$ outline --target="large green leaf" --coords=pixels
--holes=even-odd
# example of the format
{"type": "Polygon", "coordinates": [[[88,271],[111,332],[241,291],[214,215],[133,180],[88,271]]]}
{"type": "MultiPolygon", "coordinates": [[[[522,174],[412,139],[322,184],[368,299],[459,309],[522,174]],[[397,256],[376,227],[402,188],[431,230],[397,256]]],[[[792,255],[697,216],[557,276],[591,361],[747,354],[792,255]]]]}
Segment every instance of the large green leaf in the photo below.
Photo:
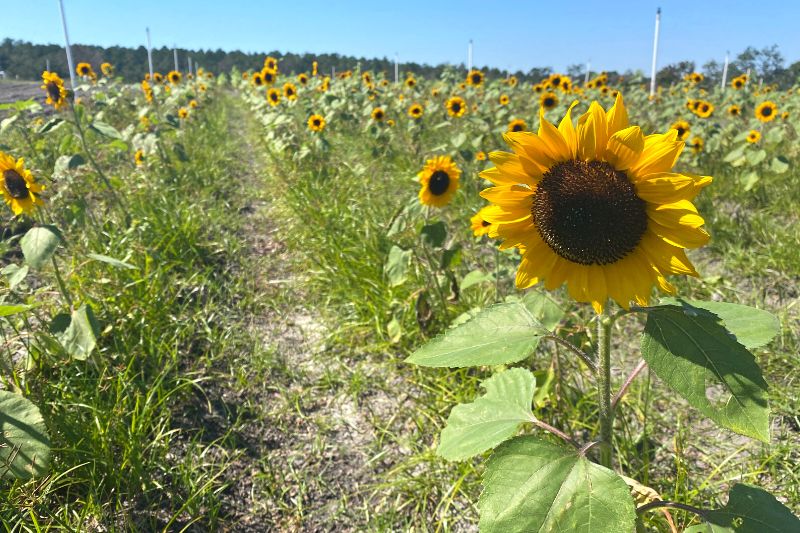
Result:
{"type": "Polygon", "coordinates": [[[89,305],[84,304],[73,312],[71,318],[69,325],[61,338],[63,345],[69,355],[78,360],[85,360],[91,353],[95,347],[99,328],[92,309],[89,305]]]}
{"type": "Polygon", "coordinates": [[[31,266],[35,268],[40,268],[50,260],[54,253],[61,239],[59,231],[53,226],[44,225],[32,228],[23,236],[20,242],[22,251],[26,262],[31,266]]]}
{"type": "Polygon", "coordinates": [[[736,340],[747,348],[751,349],[765,345],[780,333],[780,322],[777,317],[767,311],[743,305],[723,302],[689,300],[666,298],[661,301],[669,305],[682,306],[687,314],[703,313],[703,310],[710,311],[712,318],[717,318],[726,329],[735,336],[736,340]]]}
{"type": "Polygon", "coordinates": [[[3,477],[26,479],[45,474],[49,468],[50,448],[50,442],[43,419],[39,410],[34,404],[22,396],[8,391],[0,391],[0,467],[3,477]]]}
{"type": "Polygon", "coordinates": [[[390,251],[384,269],[390,286],[394,287],[400,285],[406,281],[407,277],[407,272],[412,252],[411,250],[404,250],[397,246],[393,246],[390,251]]]}
{"type": "Polygon", "coordinates": [[[737,484],[731,489],[728,503],[721,509],[708,512],[704,517],[707,523],[695,526],[686,530],[686,533],[783,533],[800,531],[800,520],[786,507],[779,502],[774,496],[760,488],[744,484],[737,484]]]}
{"type": "Polygon", "coordinates": [[[564,317],[565,313],[564,309],[547,293],[542,291],[528,290],[521,301],[537,320],[548,330],[552,331],[564,317]]]}
{"type": "Polygon", "coordinates": [[[487,463],[483,481],[484,488],[479,500],[480,518],[480,530],[485,533],[544,532],[561,531],[575,533],[613,533],[632,532],[635,527],[635,507],[629,488],[623,479],[612,471],[589,461],[574,450],[529,436],[514,438],[498,447],[487,463]]]}
{"type": "Polygon", "coordinates": [[[121,133],[114,127],[104,122],[100,121],[95,121],[91,124],[90,128],[95,131],[103,135],[113,139],[122,139],[121,133]]]}
{"type": "Polygon", "coordinates": [[[521,423],[531,421],[533,417],[531,404],[536,384],[533,374],[526,369],[514,368],[494,375],[481,384],[487,393],[471,403],[457,405],[452,409],[445,428],[441,434],[441,441],[437,450],[438,454],[448,460],[460,460],[474,456],[496,446],[516,433],[521,423]]]}
{"type": "Polygon", "coordinates": [[[413,353],[405,362],[432,367],[458,367],[492,365],[516,362],[528,357],[538,345],[540,338],[550,333],[521,301],[495,305],[483,310],[470,320],[447,331],[413,353]]]}
{"type": "Polygon", "coordinates": [[[697,409],[720,425],[741,434],[767,442],[769,438],[769,410],[767,402],[767,385],[753,356],[743,345],[736,341],[714,315],[676,306],[664,306],[650,311],[642,340],[642,355],[655,374],[697,409]]]}

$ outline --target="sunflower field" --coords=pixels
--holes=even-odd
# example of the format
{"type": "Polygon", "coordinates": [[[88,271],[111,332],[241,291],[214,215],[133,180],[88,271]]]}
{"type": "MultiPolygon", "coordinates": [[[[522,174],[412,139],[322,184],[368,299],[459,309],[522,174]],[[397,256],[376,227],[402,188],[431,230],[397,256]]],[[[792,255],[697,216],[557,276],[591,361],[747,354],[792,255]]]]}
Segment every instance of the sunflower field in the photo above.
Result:
{"type": "Polygon", "coordinates": [[[599,75],[585,82],[556,73],[532,83],[449,67],[438,79],[356,70],[324,74],[315,61],[306,72],[286,72],[274,56],[255,68],[145,75],[136,85],[115,76],[113,64],[77,63],[78,86],[69,90],[58,73],[44,71],[38,97],[0,105],[0,162],[6,213],[0,245],[0,329],[2,340],[0,464],[4,465],[0,520],[7,531],[454,531],[703,532],[800,531],[800,355],[800,186],[800,87],[780,88],[738,76],[723,88],[695,73],[651,96],[642,78],[599,75]]]}

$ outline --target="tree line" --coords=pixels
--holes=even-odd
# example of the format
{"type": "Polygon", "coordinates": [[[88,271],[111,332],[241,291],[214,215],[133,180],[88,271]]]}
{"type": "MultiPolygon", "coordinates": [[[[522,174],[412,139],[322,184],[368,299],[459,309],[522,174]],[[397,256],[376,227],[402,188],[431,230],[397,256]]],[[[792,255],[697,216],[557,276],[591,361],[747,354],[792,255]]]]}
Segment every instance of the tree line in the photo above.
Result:
{"type": "MultiPolygon", "coordinates": [[[[240,51],[206,50],[190,50],[178,48],[179,70],[188,71],[188,57],[196,65],[216,73],[230,71],[234,66],[241,70],[262,68],[265,55],[270,55],[279,59],[281,72],[292,74],[311,71],[313,61],[317,61],[319,72],[326,74],[359,68],[381,73],[392,80],[394,73],[394,62],[387,58],[364,58],[337,54],[283,53],[276,51],[265,53],[245,53],[240,51]]],[[[5,71],[6,77],[33,80],[40,79],[49,61],[50,69],[67,78],[68,71],[64,47],[52,44],[38,44],[6,38],[0,44],[0,71],[5,71]]],[[[728,78],[750,71],[754,81],[786,87],[795,84],[800,76],[800,61],[784,67],[785,61],[776,45],[760,49],[748,47],[729,63],[728,78]]],[[[136,48],[118,46],[106,47],[78,44],[72,46],[74,62],[89,62],[98,73],[101,62],[114,64],[116,75],[129,82],[140,81],[148,70],[147,50],[143,45],[136,48]]],[[[668,65],[659,70],[657,76],[660,86],[680,82],[684,75],[697,70],[696,64],[690,60],[668,65]]],[[[550,67],[538,67],[525,71],[510,72],[486,66],[483,71],[490,78],[499,78],[514,74],[520,81],[536,83],[553,71],[550,67]]],[[[430,65],[404,61],[399,67],[401,76],[412,74],[429,78],[438,78],[445,69],[452,69],[452,65],[430,65]]],[[[154,70],[163,74],[175,68],[173,50],[166,47],[152,49],[154,70]]],[[[708,61],[698,70],[706,76],[705,84],[710,86],[721,81],[722,65],[717,61],[708,61]]],[[[608,73],[612,85],[619,76],[647,81],[647,77],[640,71],[628,71],[621,73],[614,71],[608,73]]],[[[585,66],[571,64],[566,73],[578,82],[585,78],[585,66]]]]}

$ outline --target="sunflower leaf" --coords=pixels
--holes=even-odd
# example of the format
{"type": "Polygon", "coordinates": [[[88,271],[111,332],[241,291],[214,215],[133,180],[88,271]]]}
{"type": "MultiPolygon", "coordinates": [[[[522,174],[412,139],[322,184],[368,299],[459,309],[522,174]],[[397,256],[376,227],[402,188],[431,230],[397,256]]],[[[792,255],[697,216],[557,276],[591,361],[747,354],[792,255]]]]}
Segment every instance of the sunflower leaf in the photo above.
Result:
{"type": "Polygon", "coordinates": [[[731,490],[728,502],[723,508],[706,513],[704,517],[706,524],[696,525],[685,532],[706,533],[780,533],[792,531],[800,531],[800,520],[788,508],[783,505],[772,495],[760,488],[744,484],[735,484],[731,490]]]}
{"type": "Polygon", "coordinates": [[[33,268],[40,268],[50,260],[62,239],[60,232],[55,226],[44,225],[32,228],[23,236],[20,242],[21,248],[26,262],[33,268]]]}
{"type": "Polygon", "coordinates": [[[581,533],[614,533],[634,530],[636,517],[633,498],[625,481],[611,470],[591,462],[574,450],[530,436],[514,438],[498,447],[487,463],[483,481],[483,490],[478,504],[480,512],[480,531],[487,533],[567,531],[581,533]]]}
{"type": "Polygon", "coordinates": [[[7,391],[0,391],[0,455],[0,469],[2,477],[10,478],[25,479],[45,474],[49,467],[50,443],[42,416],[37,406],[23,396],[7,391]]]}
{"type": "MultiPolygon", "coordinates": [[[[743,435],[769,442],[769,409],[767,403],[767,385],[753,355],[720,323],[718,315],[706,310],[698,311],[698,307],[663,306],[649,311],[642,342],[642,356],[656,375],[694,407],[721,426],[743,435]]],[[[745,338],[756,342],[760,340],[745,333],[745,338]]]]}
{"type": "Polygon", "coordinates": [[[522,301],[518,301],[495,305],[483,310],[473,318],[444,333],[413,353],[405,362],[431,367],[458,367],[494,365],[516,362],[526,358],[535,350],[541,338],[549,333],[547,329],[522,301]]]}
{"type": "Polygon", "coordinates": [[[476,455],[496,446],[514,435],[522,423],[531,421],[532,415],[531,404],[536,384],[533,374],[526,369],[514,368],[496,374],[481,383],[482,387],[486,390],[486,394],[469,403],[456,405],[451,411],[444,429],[441,434],[441,440],[436,453],[450,461],[462,460],[476,455]]]}
{"type": "Polygon", "coordinates": [[[62,344],[71,357],[77,360],[85,360],[95,348],[99,328],[92,309],[89,305],[84,304],[72,313],[69,325],[62,335],[61,340],[62,344]]]}

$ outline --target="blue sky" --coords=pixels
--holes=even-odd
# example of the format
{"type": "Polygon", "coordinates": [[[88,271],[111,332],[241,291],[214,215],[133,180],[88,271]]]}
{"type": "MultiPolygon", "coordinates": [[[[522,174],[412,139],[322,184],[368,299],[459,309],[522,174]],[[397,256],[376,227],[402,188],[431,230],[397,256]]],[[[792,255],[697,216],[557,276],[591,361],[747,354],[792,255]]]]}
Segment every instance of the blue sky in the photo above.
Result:
{"type": "MultiPolygon", "coordinates": [[[[546,65],[562,71],[567,65],[591,60],[592,70],[649,69],[656,7],[663,7],[659,66],[687,58],[701,64],[712,58],[722,60],[727,49],[734,56],[748,45],[759,47],[778,44],[788,64],[800,58],[800,40],[795,25],[800,16],[800,2],[763,0],[757,2],[710,0],[645,0],[603,1],[571,0],[490,2],[486,1],[437,2],[414,0],[337,2],[302,0],[275,2],[157,0],[64,0],[72,43],[136,46],[144,43],[146,25],[151,28],[154,47],[174,45],[191,49],[203,48],[251,51],[333,52],[368,57],[393,57],[397,51],[401,61],[465,63],[468,39],[474,39],[474,64],[514,70],[546,65]]],[[[56,0],[0,0],[2,17],[0,36],[42,43],[64,43],[56,0]]]]}

